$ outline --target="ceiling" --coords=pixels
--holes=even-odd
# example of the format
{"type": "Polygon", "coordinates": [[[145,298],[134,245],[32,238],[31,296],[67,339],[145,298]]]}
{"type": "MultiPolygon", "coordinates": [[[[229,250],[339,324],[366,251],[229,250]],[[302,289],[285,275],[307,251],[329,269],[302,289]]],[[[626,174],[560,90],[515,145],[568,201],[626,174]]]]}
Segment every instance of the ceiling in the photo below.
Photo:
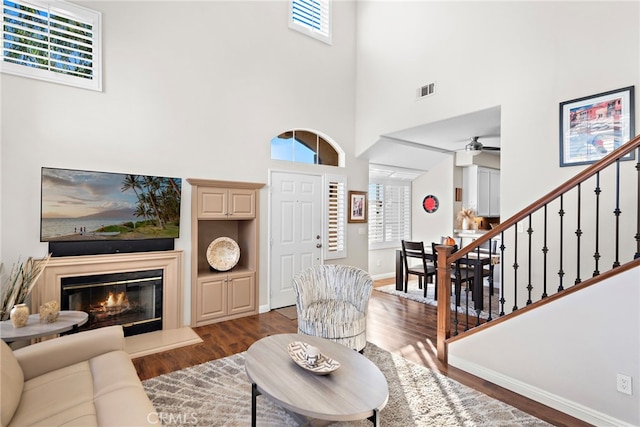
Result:
{"type": "MultiPolygon", "coordinates": [[[[500,147],[500,106],[451,118],[381,135],[380,139],[364,152],[360,157],[368,159],[370,163],[394,168],[426,171],[450,156],[454,155],[457,150],[464,150],[465,146],[474,136],[478,136],[481,143],[486,146],[500,147]]],[[[485,151],[485,153],[499,154],[499,151],[485,151]]]]}

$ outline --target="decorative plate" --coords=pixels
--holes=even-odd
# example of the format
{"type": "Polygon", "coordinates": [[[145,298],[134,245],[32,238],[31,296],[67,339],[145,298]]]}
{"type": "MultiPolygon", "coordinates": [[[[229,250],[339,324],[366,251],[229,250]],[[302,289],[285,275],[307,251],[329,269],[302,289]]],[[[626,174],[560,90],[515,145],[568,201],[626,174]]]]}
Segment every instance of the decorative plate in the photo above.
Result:
{"type": "Polygon", "coordinates": [[[340,363],[320,353],[318,361],[315,365],[311,366],[307,363],[305,356],[306,350],[309,345],[306,342],[295,341],[288,344],[288,353],[297,365],[316,375],[325,375],[334,371],[340,367],[340,363]]]}
{"type": "Polygon", "coordinates": [[[208,247],[206,254],[207,260],[211,267],[219,271],[227,271],[233,268],[238,263],[240,256],[240,249],[237,243],[233,239],[226,237],[219,237],[212,242],[208,247]]]}

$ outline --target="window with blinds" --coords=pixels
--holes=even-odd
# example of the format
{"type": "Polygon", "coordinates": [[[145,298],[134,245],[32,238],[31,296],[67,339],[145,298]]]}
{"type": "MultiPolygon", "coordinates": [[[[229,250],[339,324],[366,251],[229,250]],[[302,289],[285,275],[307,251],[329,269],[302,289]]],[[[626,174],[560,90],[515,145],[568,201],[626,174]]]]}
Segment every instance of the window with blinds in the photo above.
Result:
{"type": "Polygon", "coordinates": [[[101,13],[65,2],[48,2],[36,0],[25,1],[21,0],[3,0],[3,39],[2,62],[0,62],[0,71],[6,73],[95,90],[102,90],[101,64],[101,13]]]}
{"type": "Polygon", "coordinates": [[[402,239],[410,239],[411,235],[411,184],[407,182],[387,182],[385,183],[370,183],[368,195],[369,213],[368,223],[369,245],[371,249],[399,246],[402,239]]]}
{"type": "Polygon", "coordinates": [[[325,234],[327,237],[326,241],[324,259],[334,259],[346,257],[346,238],[345,234],[346,230],[345,226],[346,220],[346,177],[334,175],[326,175],[326,199],[327,213],[326,230],[325,234]]]}
{"type": "Polygon", "coordinates": [[[328,44],[332,44],[331,15],[331,0],[290,0],[290,15],[289,26],[290,28],[322,41],[328,44]]]}

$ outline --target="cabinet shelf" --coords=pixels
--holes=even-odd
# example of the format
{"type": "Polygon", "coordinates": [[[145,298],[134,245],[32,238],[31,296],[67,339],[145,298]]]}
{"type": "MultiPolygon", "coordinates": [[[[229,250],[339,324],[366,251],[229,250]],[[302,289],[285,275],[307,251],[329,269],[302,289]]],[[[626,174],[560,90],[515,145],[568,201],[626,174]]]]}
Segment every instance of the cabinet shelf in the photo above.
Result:
{"type": "Polygon", "coordinates": [[[208,268],[205,270],[198,270],[198,278],[205,278],[212,277],[225,276],[239,274],[255,273],[255,270],[250,268],[242,267],[238,268],[237,266],[232,269],[228,271],[213,271],[208,268]]]}

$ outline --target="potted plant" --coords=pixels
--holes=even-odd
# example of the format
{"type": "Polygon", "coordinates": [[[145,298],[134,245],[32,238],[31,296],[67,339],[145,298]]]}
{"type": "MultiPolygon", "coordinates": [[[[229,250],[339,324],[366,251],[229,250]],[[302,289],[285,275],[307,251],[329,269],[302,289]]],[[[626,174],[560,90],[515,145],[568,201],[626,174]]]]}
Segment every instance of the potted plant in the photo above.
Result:
{"type": "MultiPolygon", "coordinates": [[[[0,290],[0,320],[7,320],[13,307],[19,304],[23,304],[32,290],[47,264],[52,254],[49,254],[42,259],[36,260],[30,257],[23,263],[19,261],[14,264],[8,277],[2,279],[2,287],[0,290]]],[[[4,266],[0,263],[0,275],[4,266]]]]}

